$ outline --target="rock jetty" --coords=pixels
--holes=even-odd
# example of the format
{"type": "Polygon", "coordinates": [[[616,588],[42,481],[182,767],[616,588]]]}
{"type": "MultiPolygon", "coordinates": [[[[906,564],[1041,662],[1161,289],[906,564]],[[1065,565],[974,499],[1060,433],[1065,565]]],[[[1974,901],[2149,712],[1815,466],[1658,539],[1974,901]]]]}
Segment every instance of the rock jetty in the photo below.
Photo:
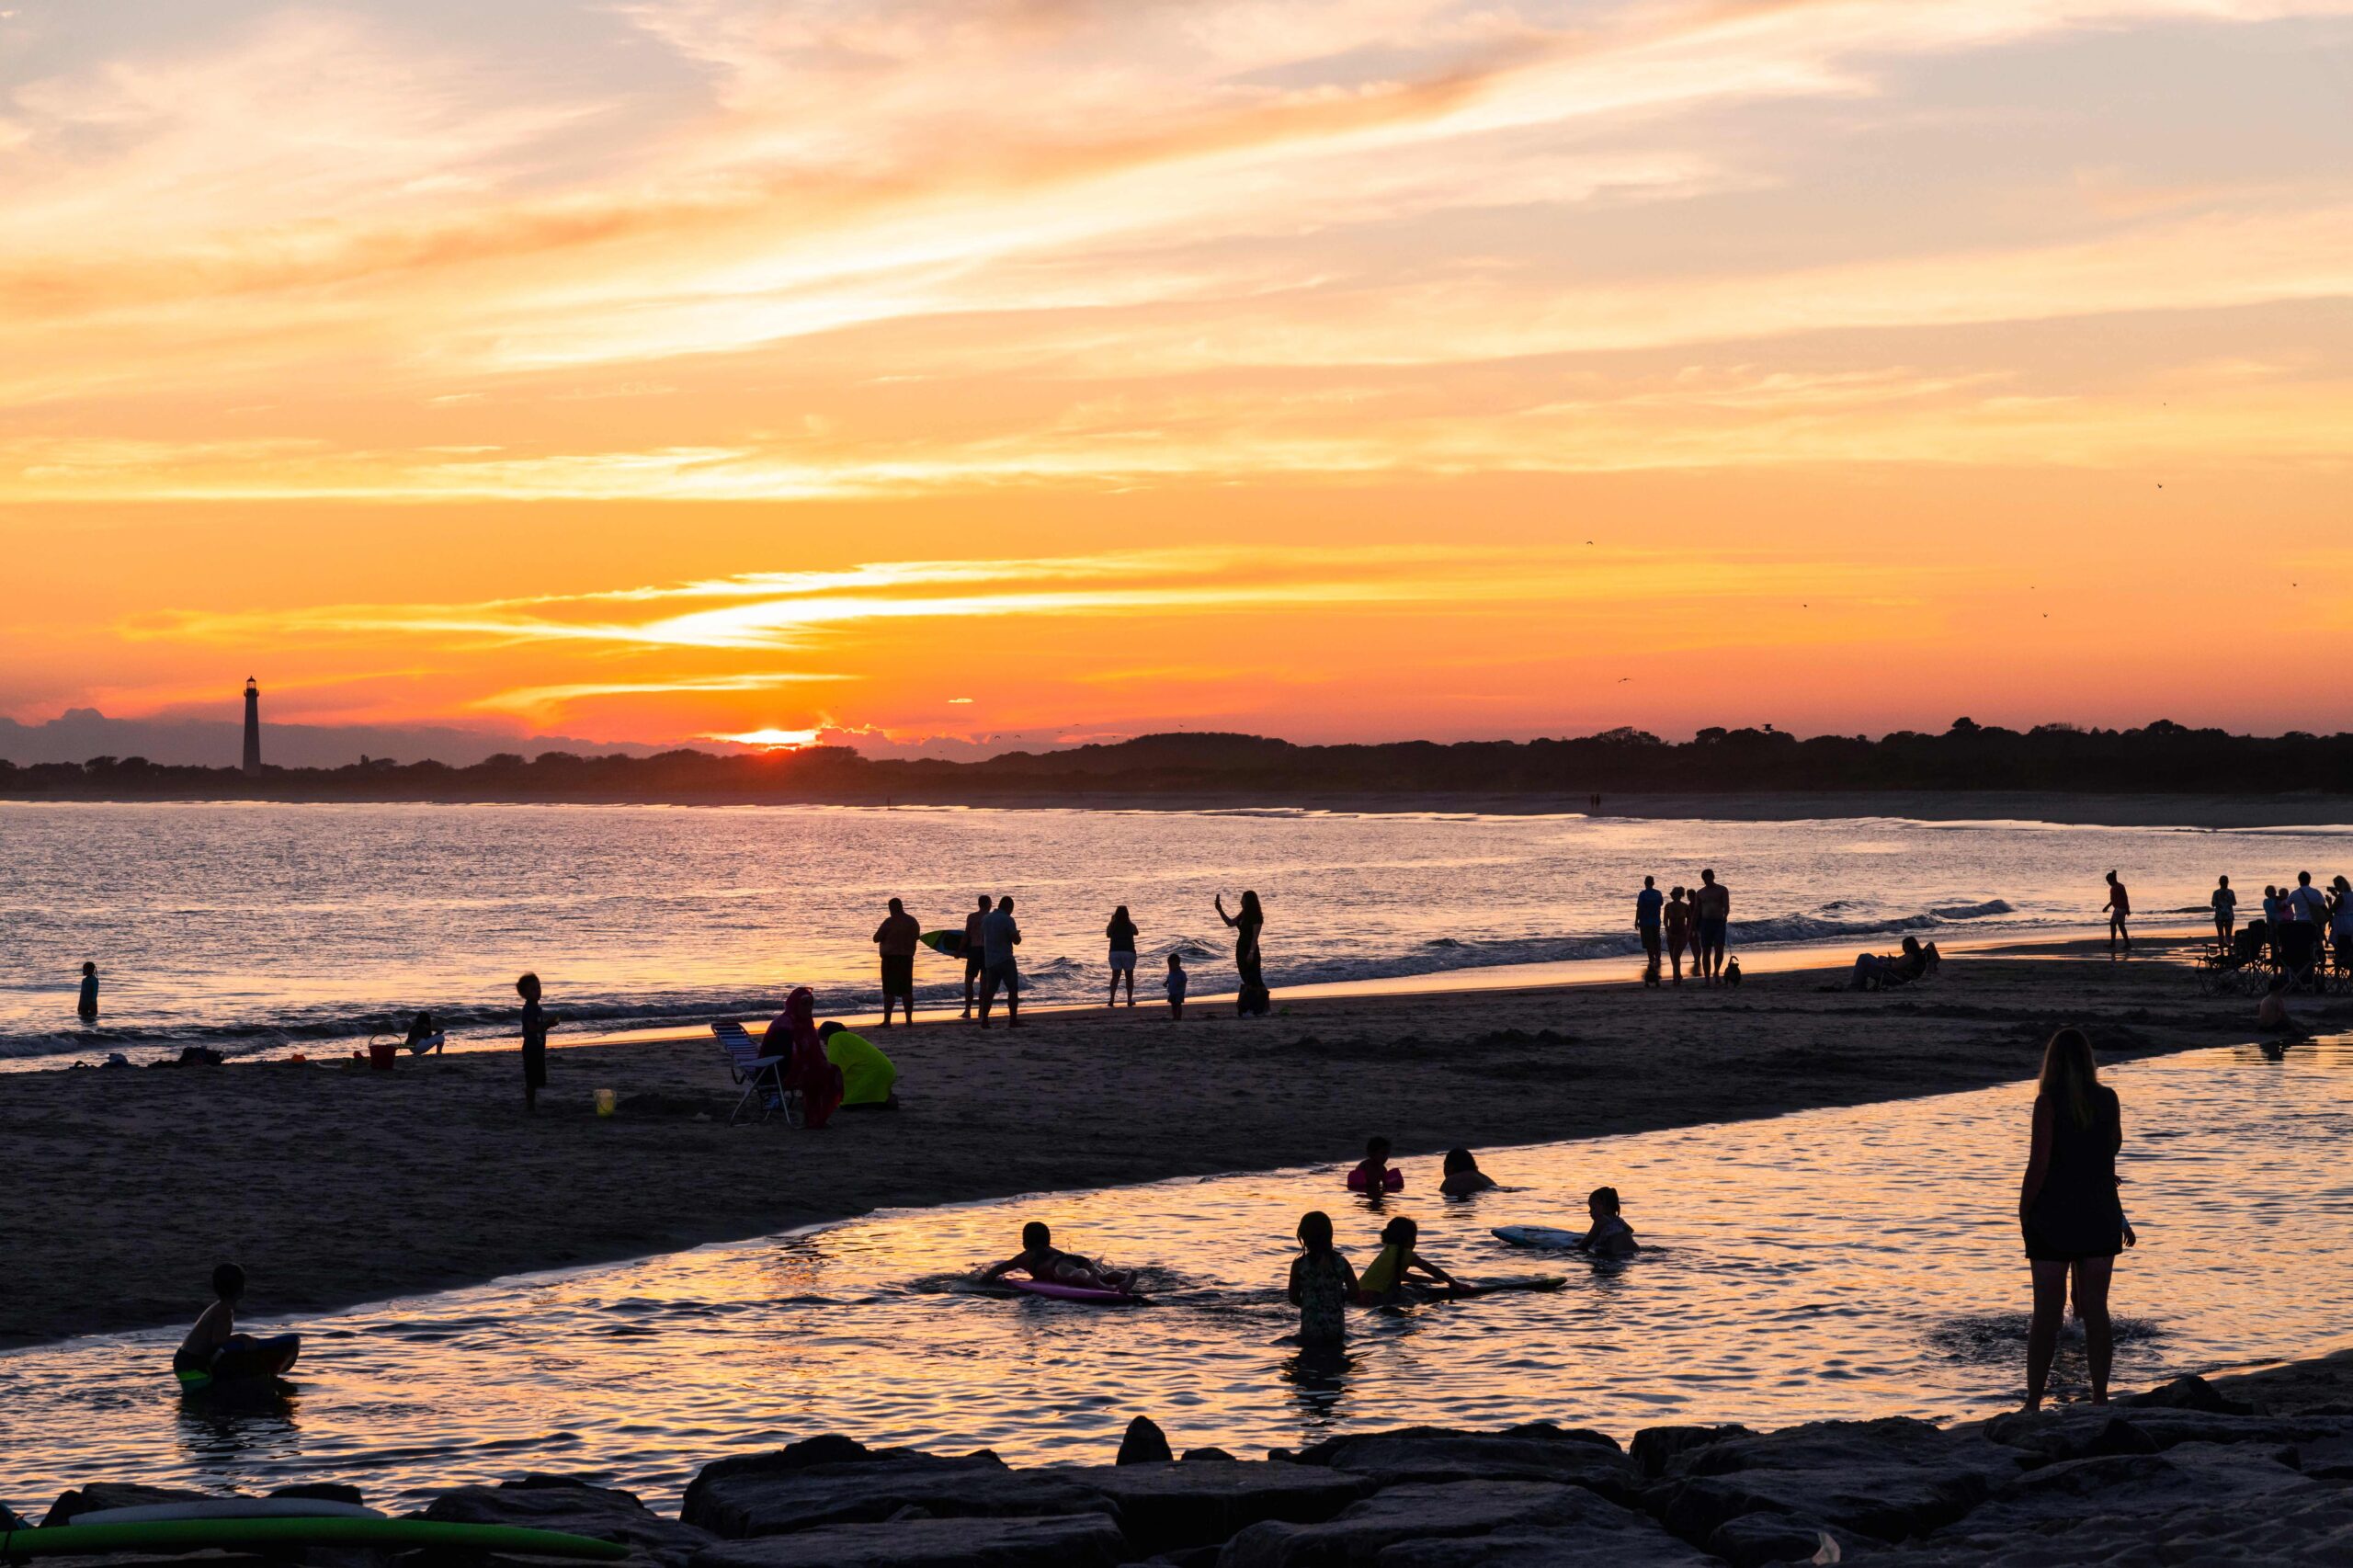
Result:
{"type": "MultiPolygon", "coordinates": [[[[1906,1418],[1814,1423],[1767,1433],[1734,1426],[1652,1427],[1623,1446],[1602,1433],[1540,1423],[1485,1433],[1424,1427],[1353,1435],[1256,1460],[1199,1449],[1178,1457],[1151,1421],[1131,1424],[1114,1464],[1015,1469],[987,1451],[951,1457],[821,1435],[775,1451],[718,1460],[695,1476],[676,1520],[651,1512],[631,1494],[551,1474],[441,1493],[423,1518],[562,1529],[624,1543],[633,1568],[1733,1568],[1780,1562],[1884,1562],[1894,1568],[2353,1563],[2353,1407],[2332,1382],[2322,1398],[2247,1402],[2195,1377],[2100,1408],[2078,1405],[1948,1427],[1906,1418]]],[[[88,1487],[61,1497],[45,1522],[62,1524],[86,1508],[185,1495],[122,1485],[88,1487]]],[[[2268,1392],[2292,1394],[2297,1385],[2269,1373],[2268,1392]]]]}

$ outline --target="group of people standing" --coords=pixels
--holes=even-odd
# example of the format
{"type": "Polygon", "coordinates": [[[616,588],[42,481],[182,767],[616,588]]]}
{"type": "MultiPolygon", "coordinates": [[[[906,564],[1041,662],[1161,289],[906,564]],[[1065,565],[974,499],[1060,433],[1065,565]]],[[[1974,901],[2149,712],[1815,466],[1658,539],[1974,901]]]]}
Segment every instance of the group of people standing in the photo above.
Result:
{"type": "Polygon", "coordinates": [[[1726,950],[1730,898],[1728,888],[1717,880],[1712,869],[1701,869],[1698,885],[1688,890],[1679,884],[1662,896],[1653,876],[1645,876],[1642,892],[1637,895],[1634,925],[1646,958],[1643,982],[1652,987],[1662,983],[1662,956],[1672,964],[1672,983],[1679,985],[1683,980],[1683,959],[1688,949],[1692,958],[1694,976],[1711,985],[1726,980],[1726,950]]]}
{"type": "MultiPolygon", "coordinates": [[[[1008,1028],[1017,1028],[1021,977],[1017,950],[1023,939],[1011,897],[979,894],[975,908],[966,915],[960,941],[943,947],[961,953],[964,966],[962,1018],[990,1029],[996,996],[1003,992],[1008,1028]]],[[[895,896],[871,938],[879,949],[883,1003],[881,1028],[891,1028],[894,1010],[911,1026],[915,1019],[914,958],[924,938],[920,924],[895,896]]],[[[1261,937],[1266,918],[1256,892],[1245,890],[1235,911],[1227,911],[1222,892],[1214,899],[1215,911],[1227,927],[1236,932],[1235,963],[1239,983],[1237,1012],[1244,1016],[1262,1015],[1270,1010],[1270,994],[1264,980],[1261,937]]],[[[1106,1006],[1118,1006],[1124,987],[1127,1006],[1132,1007],[1141,930],[1124,903],[1115,909],[1105,929],[1110,985],[1106,1006]]],[[[1167,954],[1164,986],[1172,1019],[1181,1020],[1190,983],[1180,948],[1167,954]]]]}
{"type": "Polygon", "coordinates": [[[2226,954],[2249,935],[2266,957],[2285,971],[2306,970],[2322,957],[2325,949],[2334,951],[2338,968],[2353,968],[2353,886],[2343,874],[2336,877],[2325,891],[2314,885],[2311,871],[2298,871],[2294,884],[2271,884],[2264,886],[2260,921],[2250,921],[2245,934],[2236,929],[2237,898],[2227,876],[2220,877],[2211,899],[2218,946],[2226,954]]]}

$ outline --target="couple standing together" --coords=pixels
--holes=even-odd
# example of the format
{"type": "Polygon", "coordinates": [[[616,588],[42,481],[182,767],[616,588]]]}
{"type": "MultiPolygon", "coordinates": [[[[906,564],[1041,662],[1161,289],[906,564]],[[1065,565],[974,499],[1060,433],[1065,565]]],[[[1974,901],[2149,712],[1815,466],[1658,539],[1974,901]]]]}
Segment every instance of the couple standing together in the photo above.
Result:
{"type": "Polygon", "coordinates": [[[1683,956],[1688,946],[1693,956],[1693,973],[1712,983],[1724,972],[1729,906],[1729,891],[1708,868],[1686,903],[1686,888],[1675,886],[1669,897],[1661,897],[1653,876],[1645,876],[1638,898],[1634,923],[1646,957],[1644,983],[1652,987],[1660,984],[1662,949],[1673,962],[1673,983],[1682,983],[1683,956]]]}

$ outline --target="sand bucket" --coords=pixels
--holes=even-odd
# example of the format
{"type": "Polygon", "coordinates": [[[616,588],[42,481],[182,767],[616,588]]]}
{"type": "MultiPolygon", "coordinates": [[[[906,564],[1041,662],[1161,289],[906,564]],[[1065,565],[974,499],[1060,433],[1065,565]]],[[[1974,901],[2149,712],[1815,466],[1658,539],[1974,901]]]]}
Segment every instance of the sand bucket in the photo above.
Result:
{"type": "Polygon", "coordinates": [[[399,1049],[398,1042],[388,1040],[371,1041],[368,1049],[369,1063],[374,1071],[392,1071],[395,1064],[399,1049]]]}
{"type": "Polygon", "coordinates": [[[597,1115],[601,1118],[611,1118],[616,1112],[616,1091],[611,1088],[599,1088],[595,1091],[595,1103],[597,1115]]]}

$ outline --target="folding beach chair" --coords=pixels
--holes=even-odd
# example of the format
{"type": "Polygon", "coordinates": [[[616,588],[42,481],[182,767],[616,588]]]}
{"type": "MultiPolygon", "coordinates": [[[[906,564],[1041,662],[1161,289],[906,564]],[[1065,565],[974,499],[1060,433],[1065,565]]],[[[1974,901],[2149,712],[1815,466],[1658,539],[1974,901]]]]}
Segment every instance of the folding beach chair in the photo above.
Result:
{"type": "Polygon", "coordinates": [[[786,1057],[760,1055],[760,1042],[739,1023],[726,1022],[710,1025],[712,1032],[728,1057],[732,1081],[745,1087],[728,1120],[732,1126],[756,1096],[762,1122],[779,1109],[784,1112],[789,1125],[795,1124],[793,1101],[798,1097],[784,1087],[781,1075],[786,1057]]]}

